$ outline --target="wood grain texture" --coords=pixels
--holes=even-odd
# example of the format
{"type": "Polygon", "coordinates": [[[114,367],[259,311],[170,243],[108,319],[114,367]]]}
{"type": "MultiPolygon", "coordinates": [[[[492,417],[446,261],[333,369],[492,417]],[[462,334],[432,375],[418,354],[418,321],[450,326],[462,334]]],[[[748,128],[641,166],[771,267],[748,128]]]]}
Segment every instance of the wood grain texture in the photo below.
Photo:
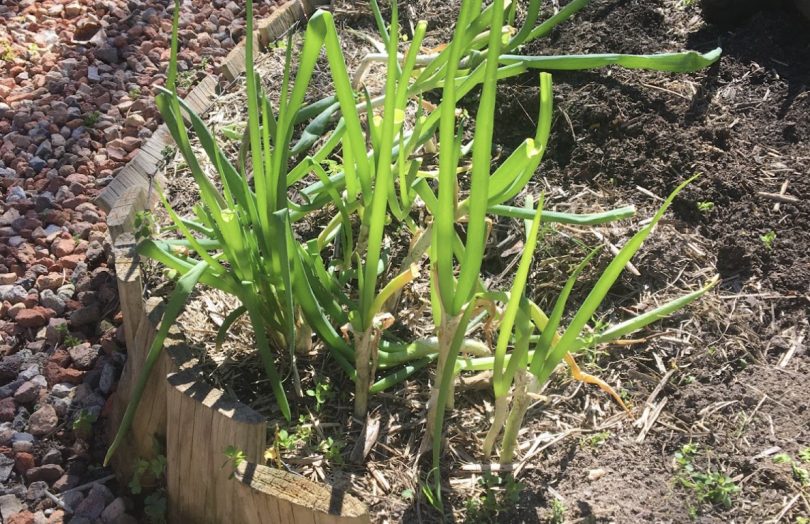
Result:
{"type": "Polygon", "coordinates": [[[235,476],[238,482],[237,497],[241,514],[233,521],[248,524],[293,523],[298,524],[369,524],[370,519],[366,506],[354,497],[342,491],[293,474],[286,471],[262,466],[252,462],[243,462],[237,469],[235,476]]]}
{"type": "MultiPolygon", "coordinates": [[[[165,386],[161,388],[160,379],[156,371],[152,374],[133,421],[131,430],[127,434],[112,460],[114,469],[119,479],[127,482],[131,479],[136,461],[141,458],[148,459],[152,458],[152,435],[159,437],[165,435],[165,425],[161,428],[159,424],[162,417],[165,421],[165,386]],[[152,418],[152,410],[157,410],[154,422],[152,418]]],[[[110,443],[115,436],[121,423],[139,374],[146,359],[147,354],[155,338],[160,319],[165,308],[162,300],[153,298],[146,301],[132,344],[128,349],[127,361],[116,391],[112,412],[108,421],[108,440],[110,443]]]]}
{"type": "Polygon", "coordinates": [[[305,20],[307,14],[305,11],[312,4],[299,0],[290,0],[270,14],[267,18],[258,23],[258,29],[259,36],[262,44],[266,46],[276,41],[287,33],[287,31],[299,21],[305,20]]]}
{"type": "Polygon", "coordinates": [[[242,521],[234,516],[239,509],[232,491],[237,483],[228,479],[231,469],[221,465],[227,459],[223,452],[229,446],[238,447],[250,460],[257,461],[262,457],[266,441],[266,421],[258,413],[202,381],[194,368],[168,376],[168,391],[167,472],[167,491],[169,495],[169,521],[205,524],[218,524],[242,521]]]}
{"type": "Polygon", "coordinates": [[[146,189],[142,186],[134,186],[126,189],[123,194],[119,196],[114,206],[107,216],[107,226],[114,244],[118,237],[124,233],[129,232],[134,232],[135,214],[146,209],[146,189]]]}
{"type": "Polygon", "coordinates": [[[130,231],[117,235],[115,242],[115,268],[127,350],[133,352],[135,336],[144,312],[144,305],[142,297],[143,283],[139,261],[139,257],[135,251],[136,244],[134,236],[130,231]]]}

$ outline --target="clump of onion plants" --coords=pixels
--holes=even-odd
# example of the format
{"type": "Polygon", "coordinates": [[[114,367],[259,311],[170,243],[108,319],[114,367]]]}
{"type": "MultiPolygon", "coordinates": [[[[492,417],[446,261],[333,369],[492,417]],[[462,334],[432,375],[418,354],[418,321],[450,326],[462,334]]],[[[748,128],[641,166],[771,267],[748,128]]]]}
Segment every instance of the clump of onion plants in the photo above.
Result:
{"type": "MultiPolygon", "coordinates": [[[[279,106],[273,108],[254,69],[252,1],[248,0],[246,51],[248,126],[237,166],[231,164],[202,120],[177,95],[177,7],[167,88],[158,95],[157,104],[199,188],[201,197],[192,217],[180,217],[162,200],[180,240],[145,239],[138,246],[138,252],[165,265],[176,286],[108,458],[112,455],[130,425],[150,373],[171,326],[198,282],[235,295],[241,305],[228,315],[216,337],[219,344],[237,317],[248,315],[256,337],[257,348],[282,415],[290,419],[290,407],[274,360],[286,352],[295,372],[295,348],[309,348],[312,331],[355,384],[355,416],[366,416],[369,394],[386,389],[436,359],[437,369],[428,404],[428,439],[438,466],[444,408],[452,405],[454,376],[464,370],[495,370],[496,419],[485,449],[488,455],[503,424],[507,424],[502,458],[509,455],[526,407],[520,400],[535,391],[561,360],[582,347],[581,331],[622,269],[674,198],[676,190],[652,222],[620,252],[561,336],[556,334],[574,276],[549,317],[525,297],[524,288],[540,222],[594,225],[633,216],[632,206],[595,214],[569,214],[542,210],[542,202],[522,208],[511,205],[537,170],[548,143],[553,108],[551,75],[540,73],[540,112],[535,136],[526,139],[497,169],[490,168],[497,82],[533,68],[568,69],[615,64],[687,72],[710,64],[719,54],[685,53],[661,56],[535,57],[509,55],[525,42],[544,35],[590,1],[576,0],[536,28],[540,0],[531,0],[524,26],[513,32],[514,3],[495,0],[484,8],[482,0],[464,0],[452,41],[439,54],[419,55],[427,24],[419,23],[408,51],[399,53],[397,7],[393,2],[390,30],[386,28],[375,0],[371,0],[380,32],[386,66],[385,96],[374,97],[350,79],[331,13],[319,11],[309,19],[294,81],[291,77],[292,45],[288,45],[279,106]],[[527,220],[527,240],[512,290],[488,290],[479,275],[494,215],[527,220]],[[420,276],[419,263],[427,255],[435,335],[411,341],[398,340],[389,333],[401,289],[420,276]],[[305,94],[319,55],[324,48],[335,90],[335,95],[305,106],[305,94]],[[396,220],[413,235],[407,254],[400,267],[393,268],[385,226],[396,220]],[[316,210],[334,211],[319,237],[301,244],[293,235],[295,223],[316,210]],[[481,86],[473,140],[465,143],[463,136],[469,121],[457,111],[458,102],[476,86],[481,86]],[[187,116],[222,185],[221,193],[207,176],[190,145],[183,115],[187,116]],[[488,344],[466,335],[482,322],[500,329],[494,355],[488,344]],[[441,89],[442,101],[429,113],[423,114],[422,92],[441,89]],[[423,169],[423,153],[438,150],[438,172],[423,169]],[[297,181],[306,185],[298,191],[305,203],[291,202],[287,189],[297,181]],[[469,173],[470,190],[464,199],[458,185],[461,173],[469,173]],[[512,415],[505,421],[513,382],[515,387],[512,415]],[[303,135],[294,140],[295,125],[307,122],[303,135]],[[413,210],[419,204],[427,218],[418,221],[413,210]],[[464,240],[458,233],[459,226],[467,230],[464,240]]],[[[637,329],[690,302],[709,287],[599,335],[617,337],[637,329]]]]}

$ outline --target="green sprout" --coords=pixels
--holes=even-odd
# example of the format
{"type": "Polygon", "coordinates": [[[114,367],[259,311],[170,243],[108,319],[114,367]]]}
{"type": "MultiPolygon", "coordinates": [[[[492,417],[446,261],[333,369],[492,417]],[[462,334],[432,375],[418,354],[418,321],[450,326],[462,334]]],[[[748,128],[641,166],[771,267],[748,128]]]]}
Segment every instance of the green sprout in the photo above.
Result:
{"type": "Polygon", "coordinates": [[[86,436],[90,434],[92,430],[92,426],[97,420],[97,415],[92,414],[86,409],[81,409],[77,417],[73,422],[72,427],[75,432],[80,435],[86,436]]]}
{"type": "Polygon", "coordinates": [[[85,115],[83,122],[84,127],[94,127],[98,123],[100,115],[100,111],[95,111],[85,115]]]}
{"type": "Polygon", "coordinates": [[[759,236],[760,241],[762,241],[768,251],[773,251],[773,247],[772,244],[776,237],[776,233],[772,230],[767,233],[767,234],[759,236]]]}
{"type": "Polygon", "coordinates": [[[224,469],[230,462],[232,469],[232,471],[228,478],[233,480],[235,472],[241,463],[247,460],[246,454],[237,447],[230,445],[222,452],[227,458],[227,460],[223,462],[220,469],[224,469]]]}
{"type": "Polygon", "coordinates": [[[549,518],[549,524],[564,524],[565,520],[565,515],[566,509],[563,504],[559,499],[555,498],[552,502],[552,513],[549,518]]]}

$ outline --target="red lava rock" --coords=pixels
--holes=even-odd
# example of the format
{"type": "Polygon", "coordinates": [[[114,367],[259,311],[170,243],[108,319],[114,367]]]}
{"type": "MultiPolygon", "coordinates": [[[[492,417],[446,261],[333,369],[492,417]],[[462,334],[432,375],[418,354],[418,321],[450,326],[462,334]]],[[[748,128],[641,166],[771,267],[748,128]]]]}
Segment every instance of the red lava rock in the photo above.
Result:
{"type": "Polygon", "coordinates": [[[30,294],[25,298],[24,302],[23,302],[26,308],[33,308],[37,306],[38,302],[38,296],[35,294],[30,294]]]}
{"type": "Polygon", "coordinates": [[[59,367],[55,362],[47,362],[44,367],[42,373],[45,377],[50,387],[56,384],[64,382],[76,385],[81,384],[84,378],[85,372],[69,368],[65,368],[59,367]]]}
{"type": "Polygon", "coordinates": [[[31,469],[35,467],[35,460],[33,455],[29,453],[21,452],[16,453],[14,458],[15,462],[15,467],[18,472],[19,473],[24,475],[31,469]]]}
{"type": "Polygon", "coordinates": [[[74,269],[78,264],[86,258],[86,254],[77,254],[75,255],[70,255],[63,257],[59,260],[59,264],[64,268],[69,269],[74,269]]]}
{"type": "Polygon", "coordinates": [[[49,356],[48,362],[54,363],[60,367],[67,367],[70,362],[70,356],[67,350],[61,349],[56,349],[50,357],[49,356]]]}
{"type": "Polygon", "coordinates": [[[27,510],[11,516],[6,520],[6,524],[35,524],[35,515],[27,510]]]}
{"type": "Polygon", "coordinates": [[[115,161],[122,162],[126,160],[127,156],[127,152],[122,148],[111,146],[108,145],[107,149],[107,153],[110,159],[115,161]]]}
{"type": "Polygon", "coordinates": [[[74,250],[76,246],[75,242],[71,239],[63,239],[56,241],[52,248],[53,254],[59,258],[70,255],[74,250]]]}
{"type": "Polygon", "coordinates": [[[0,422],[10,422],[14,419],[16,412],[16,405],[13,398],[10,397],[0,400],[0,422]]]}
{"type": "Polygon", "coordinates": [[[16,320],[19,325],[26,328],[31,328],[40,327],[46,325],[49,319],[54,316],[54,312],[49,309],[41,307],[34,307],[34,308],[22,310],[17,315],[16,320]]]}

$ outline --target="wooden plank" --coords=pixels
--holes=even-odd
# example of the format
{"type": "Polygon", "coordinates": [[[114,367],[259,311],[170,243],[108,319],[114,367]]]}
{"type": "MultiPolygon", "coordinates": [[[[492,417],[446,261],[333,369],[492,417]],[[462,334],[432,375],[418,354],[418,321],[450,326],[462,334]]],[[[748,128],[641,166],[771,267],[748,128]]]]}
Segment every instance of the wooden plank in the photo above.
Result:
{"type": "Polygon", "coordinates": [[[134,223],[136,213],[146,210],[146,189],[142,186],[134,186],[128,188],[120,195],[115,205],[108,214],[107,219],[108,228],[114,245],[119,236],[128,232],[134,232],[134,223]]]}
{"type": "Polygon", "coordinates": [[[232,82],[234,80],[245,71],[245,62],[246,58],[244,45],[238,45],[228,54],[219,67],[219,72],[228,82],[232,82]]]}
{"type": "MultiPolygon", "coordinates": [[[[108,421],[108,442],[112,442],[122,421],[140,372],[156,334],[160,318],[165,308],[161,299],[151,298],[145,304],[132,345],[128,349],[127,360],[115,394],[113,409],[108,421]]],[[[135,464],[140,458],[151,459],[152,455],[152,435],[166,433],[148,425],[149,413],[152,409],[162,410],[165,415],[165,385],[162,389],[156,373],[152,373],[132,423],[132,427],[112,459],[113,467],[119,480],[129,482],[134,471],[135,464]],[[163,390],[162,403],[156,403],[154,398],[162,392],[156,390],[163,390]]]]}
{"type": "Polygon", "coordinates": [[[138,154],[132,159],[141,157],[144,161],[144,165],[147,165],[151,167],[150,172],[154,170],[163,158],[161,152],[161,148],[159,143],[149,140],[140,150],[138,154]]]}
{"type": "Polygon", "coordinates": [[[258,413],[198,379],[198,375],[192,369],[168,376],[167,409],[169,413],[167,436],[167,492],[169,496],[169,522],[193,522],[197,524],[217,524],[229,522],[243,522],[234,515],[239,510],[233,491],[237,483],[229,480],[230,468],[220,468],[225,458],[223,451],[229,446],[236,446],[252,460],[260,460],[264,450],[266,434],[266,420],[258,413]]]}
{"type": "MultiPolygon", "coordinates": [[[[139,261],[139,257],[135,251],[136,242],[134,236],[131,232],[122,232],[115,241],[115,266],[119,297],[123,319],[125,337],[128,353],[133,350],[135,336],[144,313],[144,305],[142,297],[143,284],[139,261]]],[[[142,190],[139,197],[145,202],[142,190]]]]}
{"type": "Polygon", "coordinates": [[[300,0],[290,0],[274,11],[265,19],[258,24],[258,30],[261,43],[266,46],[282,37],[295,23],[306,18],[304,3],[300,0]]]}
{"type": "Polygon", "coordinates": [[[369,524],[370,519],[366,506],[354,497],[340,490],[290,473],[286,471],[262,466],[246,460],[237,469],[235,476],[237,483],[236,498],[240,503],[236,510],[233,521],[245,524],[264,524],[288,522],[322,524],[369,524]],[[248,495],[243,490],[253,492],[248,495]]]}
{"type": "Polygon", "coordinates": [[[198,114],[202,113],[211,103],[216,97],[216,91],[218,84],[216,78],[211,75],[207,75],[189,94],[186,98],[188,105],[198,114]]]}

